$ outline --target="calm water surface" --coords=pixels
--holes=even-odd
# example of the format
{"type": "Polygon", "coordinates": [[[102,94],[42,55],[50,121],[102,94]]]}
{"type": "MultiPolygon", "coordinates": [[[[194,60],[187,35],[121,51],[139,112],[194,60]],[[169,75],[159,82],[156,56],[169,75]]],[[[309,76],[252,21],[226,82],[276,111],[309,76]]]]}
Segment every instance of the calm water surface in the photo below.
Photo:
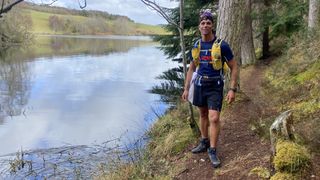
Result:
{"type": "Polygon", "coordinates": [[[67,145],[87,145],[104,142],[110,139],[126,134],[132,139],[139,137],[150,125],[155,118],[154,110],[161,114],[166,110],[167,105],[160,102],[157,95],[150,94],[146,91],[159,82],[154,78],[167,69],[178,65],[166,59],[162,52],[157,48],[157,44],[153,43],[147,38],[125,37],[98,38],[82,37],[39,37],[36,45],[26,49],[11,49],[1,52],[0,57],[0,155],[16,152],[21,148],[25,150],[56,147],[67,145]]]}

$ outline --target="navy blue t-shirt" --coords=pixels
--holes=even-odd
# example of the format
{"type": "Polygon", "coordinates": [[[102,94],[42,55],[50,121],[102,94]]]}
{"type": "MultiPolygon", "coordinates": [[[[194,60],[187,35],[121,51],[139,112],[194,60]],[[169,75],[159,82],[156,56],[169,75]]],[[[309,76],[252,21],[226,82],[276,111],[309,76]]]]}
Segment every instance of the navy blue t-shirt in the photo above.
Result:
{"type": "MultiPolygon", "coordinates": [[[[202,42],[204,41],[200,40],[201,44],[200,57],[200,64],[198,69],[197,72],[199,75],[204,76],[213,77],[220,76],[223,70],[214,70],[212,66],[213,65],[208,62],[211,62],[212,58],[211,57],[211,49],[213,44],[216,39],[216,38],[211,41],[207,42],[202,42]]],[[[228,43],[224,41],[222,41],[220,46],[221,50],[221,53],[222,61],[225,61],[224,62],[232,60],[234,56],[233,55],[232,51],[228,43]]],[[[197,48],[199,42],[198,41],[194,44],[194,48],[197,48]]]]}

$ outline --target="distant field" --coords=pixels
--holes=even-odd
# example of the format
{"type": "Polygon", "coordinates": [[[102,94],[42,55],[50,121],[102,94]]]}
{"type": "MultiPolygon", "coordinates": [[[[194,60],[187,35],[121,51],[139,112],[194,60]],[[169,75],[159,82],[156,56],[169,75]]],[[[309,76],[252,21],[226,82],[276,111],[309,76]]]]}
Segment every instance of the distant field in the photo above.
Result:
{"type": "Polygon", "coordinates": [[[165,30],[162,28],[158,26],[152,26],[144,24],[138,23],[134,24],[136,25],[136,30],[142,32],[147,31],[151,33],[152,34],[166,34],[165,30]]]}
{"type": "MultiPolygon", "coordinates": [[[[69,19],[75,23],[80,24],[84,23],[90,19],[91,18],[83,16],[77,15],[71,15],[55,14],[44,12],[29,9],[25,9],[24,8],[23,13],[29,14],[32,19],[32,33],[39,34],[73,34],[73,33],[61,31],[56,31],[56,32],[51,29],[49,25],[49,17],[54,15],[63,18],[69,19]]],[[[135,23],[128,21],[125,22],[125,28],[121,28],[120,26],[121,24],[115,20],[105,20],[105,22],[110,28],[109,27],[109,32],[103,33],[100,34],[114,34],[137,35],[141,35],[162,34],[166,34],[165,30],[159,26],[155,26],[138,23],[135,23]],[[125,32],[122,30],[126,30],[125,32]]]]}

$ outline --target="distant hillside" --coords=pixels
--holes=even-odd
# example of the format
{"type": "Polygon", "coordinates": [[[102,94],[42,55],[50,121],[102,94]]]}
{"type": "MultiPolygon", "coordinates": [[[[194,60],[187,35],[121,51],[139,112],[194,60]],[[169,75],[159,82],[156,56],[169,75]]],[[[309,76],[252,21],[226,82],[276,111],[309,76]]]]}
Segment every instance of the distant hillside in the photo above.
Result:
{"type": "Polygon", "coordinates": [[[125,16],[115,15],[110,14],[106,12],[97,11],[89,10],[91,11],[83,10],[76,10],[59,7],[55,7],[31,4],[32,3],[22,3],[20,6],[24,15],[30,17],[32,22],[32,28],[31,32],[37,34],[72,34],[111,35],[143,35],[164,34],[166,33],[163,27],[137,23],[125,16]]]}

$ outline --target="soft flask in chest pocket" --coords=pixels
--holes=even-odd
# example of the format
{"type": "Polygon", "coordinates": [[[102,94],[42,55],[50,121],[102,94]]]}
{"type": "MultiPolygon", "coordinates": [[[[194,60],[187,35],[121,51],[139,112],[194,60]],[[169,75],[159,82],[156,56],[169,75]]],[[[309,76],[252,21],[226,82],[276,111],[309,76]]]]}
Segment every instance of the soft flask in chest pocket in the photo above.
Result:
{"type": "Polygon", "coordinates": [[[221,50],[220,46],[222,41],[221,39],[220,42],[215,41],[212,47],[211,51],[211,55],[212,61],[210,62],[215,70],[219,70],[222,69],[222,65],[221,50]]]}

